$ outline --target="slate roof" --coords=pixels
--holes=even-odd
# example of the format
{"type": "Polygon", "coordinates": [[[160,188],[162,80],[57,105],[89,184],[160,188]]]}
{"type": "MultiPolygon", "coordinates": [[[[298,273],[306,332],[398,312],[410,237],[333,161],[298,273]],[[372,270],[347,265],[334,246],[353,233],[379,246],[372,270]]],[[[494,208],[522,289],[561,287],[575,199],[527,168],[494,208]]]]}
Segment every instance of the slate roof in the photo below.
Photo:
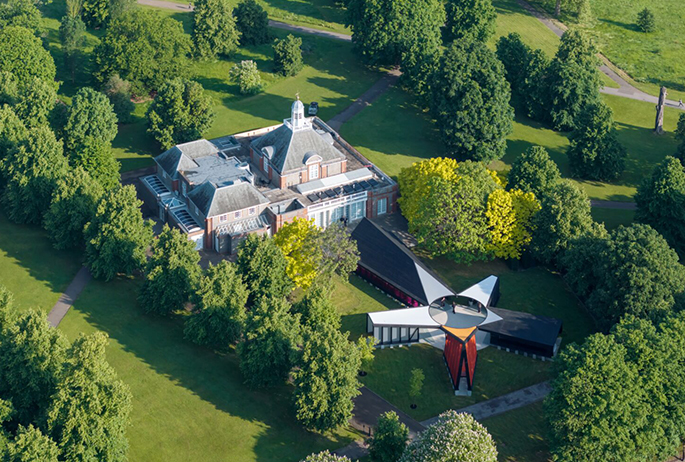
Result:
{"type": "Polygon", "coordinates": [[[206,181],[188,193],[188,197],[199,209],[202,214],[206,217],[212,217],[268,203],[270,201],[263,195],[252,185],[248,183],[241,183],[217,188],[213,183],[206,181]]]}
{"type": "Polygon", "coordinates": [[[177,145],[173,147],[153,159],[163,168],[165,172],[175,179],[177,178],[177,172],[198,168],[198,164],[193,160],[197,158],[209,156],[216,156],[219,151],[217,147],[207,140],[202,139],[177,145]]]}
{"type": "Polygon", "coordinates": [[[429,269],[410,251],[392,236],[365,217],[357,226],[352,233],[352,237],[356,240],[360,254],[360,265],[371,271],[424,305],[428,305],[441,297],[451,296],[455,293],[445,285],[436,274],[429,269]]]}
{"type": "Polygon", "coordinates": [[[520,342],[533,346],[554,347],[558,337],[562,329],[562,321],[558,319],[549,317],[522,312],[491,307],[487,308],[502,318],[502,320],[479,326],[480,330],[497,334],[514,339],[520,342]]]}
{"type": "Polygon", "coordinates": [[[273,148],[270,161],[273,168],[281,174],[300,169],[306,166],[306,159],[315,154],[322,158],[322,163],[345,159],[345,156],[326,139],[312,128],[300,129],[293,132],[288,125],[284,124],[278,128],[252,141],[251,145],[254,150],[261,153],[263,148],[273,148]]]}

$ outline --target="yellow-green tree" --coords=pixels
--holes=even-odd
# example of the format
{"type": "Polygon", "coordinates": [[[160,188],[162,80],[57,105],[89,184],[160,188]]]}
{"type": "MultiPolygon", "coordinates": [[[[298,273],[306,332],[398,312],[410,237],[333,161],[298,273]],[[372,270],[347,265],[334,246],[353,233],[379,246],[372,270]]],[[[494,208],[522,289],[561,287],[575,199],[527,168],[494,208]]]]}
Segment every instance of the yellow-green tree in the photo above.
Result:
{"type": "Polygon", "coordinates": [[[456,183],[459,177],[457,173],[458,165],[455,159],[437,157],[415,163],[408,167],[402,169],[398,178],[399,187],[402,195],[398,200],[404,216],[411,223],[417,216],[419,212],[421,203],[424,198],[430,195],[431,191],[429,184],[430,179],[437,177],[456,183]]]}
{"type": "Polygon", "coordinates": [[[286,273],[295,285],[303,289],[309,288],[318,276],[321,259],[321,250],[318,240],[320,229],[315,225],[313,220],[308,220],[301,218],[295,218],[292,222],[285,224],[274,237],[274,241],[284,254],[287,262],[286,273]]]}
{"type": "Polygon", "coordinates": [[[533,193],[525,193],[519,190],[508,191],[501,189],[497,189],[488,196],[486,213],[490,234],[490,243],[491,249],[496,257],[517,259],[521,257],[522,252],[531,241],[533,228],[532,219],[535,214],[540,209],[540,205],[533,193]]]}

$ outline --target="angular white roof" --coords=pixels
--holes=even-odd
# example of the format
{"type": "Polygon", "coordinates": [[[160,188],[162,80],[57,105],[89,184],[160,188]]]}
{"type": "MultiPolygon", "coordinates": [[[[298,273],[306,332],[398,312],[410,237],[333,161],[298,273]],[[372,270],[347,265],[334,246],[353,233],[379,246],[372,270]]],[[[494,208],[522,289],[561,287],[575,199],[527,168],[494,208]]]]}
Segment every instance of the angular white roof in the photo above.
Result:
{"type": "Polygon", "coordinates": [[[485,279],[457,294],[457,296],[465,297],[479,302],[486,307],[488,306],[497,282],[498,278],[497,276],[491,275],[485,279]]]}
{"type": "Polygon", "coordinates": [[[501,321],[503,318],[496,314],[491,310],[490,309],[486,309],[487,315],[484,321],[479,324],[479,326],[481,326],[489,324],[494,322],[501,321]]]}
{"type": "Polygon", "coordinates": [[[397,309],[392,310],[368,313],[368,315],[374,326],[395,326],[418,327],[440,327],[440,324],[433,319],[429,313],[429,307],[425,306],[424,307],[397,309]]]}
{"type": "Polygon", "coordinates": [[[454,292],[448,288],[433,276],[428,273],[424,268],[417,264],[416,265],[416,269],[424,290],[427,300],[431,303],[444,297],[449,297],[454,295],[454,292]]]}

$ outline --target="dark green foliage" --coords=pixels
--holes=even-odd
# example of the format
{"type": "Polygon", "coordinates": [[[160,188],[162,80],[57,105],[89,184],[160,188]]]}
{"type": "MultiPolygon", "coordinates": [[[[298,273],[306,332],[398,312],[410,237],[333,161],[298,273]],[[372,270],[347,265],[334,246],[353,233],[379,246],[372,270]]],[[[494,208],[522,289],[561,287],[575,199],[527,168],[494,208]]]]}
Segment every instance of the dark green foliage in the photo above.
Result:
{"type": "Polygon", "coordinates": [[[23,123],[17,116],[13,109],[6,105],[0,107],[0,186],[3,182],[3,174],[2,161],[17,145],[22,140],[28,136],[28,131],[23,123]]]}
{"type": "Polygon", "coordinates": [[[219,55],[228,56],[237,49],[240,35],[236,26],[236,21],[228,0],[200,0],[195,2],[193,14],[193,42],[194,46],[193,55],[204,58],[213,58],[219,55]]]}
{"type": "Polygon", "coordinates": [[[268,16],[265,10],[254,0],[242,0],[236,7],[233,12],[236,19],[236,24],[237,28],[240,33],[240,43],[242,46],[263,44],[269,42],[270,38],[268,27],[268,16]]]}
{"type": "Polygon", "coordinates": [[[39,32],[41,25],[41,14],[36,5],[36,2],[32,0],[5,0],[0,5],[0,29],[10,26],[16,26],[25,28],[35,32],[39,32]]]}
{"type": "Polygon", "coordinates": [[[685,113],[681,113],[678,120],[677,128],[674,135],[679,142],[676,152],[674,156],[680,160],[681,162],[685,163],[685,113]]]}
{"type": "Polygon", "coordinates": [[[638,13],[636,23],[639,29],[643,32],[648,33],[656,31],[656,26],[655,17],[652,11],[648,8],[645,8],[638,13]]]}
{"type": "Polygon", "coordinates": [[[322,329],[326,328],[339,329],[341,325],[341,317],[338,313],[330,298],[331,291],[331,287],[327,285],[314,284],[307,292],[301,300],[292,306],[292,312],[300,314],[302,324],[312,329],[322,329]]]}
{"type": "Polygon", "coordinates": [[[66,123],[63,129],[63,137],[65,145],[65,151],[71,156],[84,145],[99,144],[110,146],[117,133],[117,119],[111,104],[105,95],[85,86],[79,90],[72,100],[66,123]]]}
{"type": "Polygon", "coordinates": [[[287,262],[282,252],[272,239],[265,236],[261,237],[251,234],[242,244],[239,250],[236,263],[240,274],[249,291],[248,306],[253,306],[260,298],[274,298],[279,299],[289,295],[294,285],[286,273],[287,262]]]}
{"type": "Polygon", "coordinates": [[[301,47],[302,45],[302,39],[289,34],[286,38],[281,40],[276,39],[273,46],[274,56],[274,71],[286,77],[296,75],[304,66],[301,47]]]}
{"type": "Polygon", "coordinates": [[[59,36],[64,56],[65,66],[71,71],[72,81],[75,79],[75,71],[79,54],[80,48],[83,44],[85,36],[84,35],[86,27],[80,16],[74,16],[66,15],[62,18],[59,30],[59,36]]]}
{"type": "Polygon", "coordinates": [[[685,257],[685,172],[681,161],[668,156],[662,163],[655,168],[651,176],[644,179],[635,196],[638,209],[636,215],[636,220],[649,225],[660,233],[678,253],[681,257],[685,257]]]}
{"type": "Polygon", "coordinates": [[[491,0],[448,0],[445,5],[446,17],[446,21],[443,33],[443,37],[446,44],[456,40],[474,40],[486,43],[495,33],[496,12],[491,0]]]}
{"type": "Polygon", "coordinates": [[[535,216],[533,220],[536,229],[531,245],[531,249],[538,260],[548,264],[555,264],[559,256],[564,253],[574,239],[600,232],[596,227],[590,212],[590,202],[585,192],[575,185],[567,181],[559,181],[543,192],[539,198],[541,209],[535,216]]]}
{"type": "Polygon", "coordinates": [[[28,83],[31,77],[37,77],[48,82],[54,82],[56,71],[53,59],[49,53],[43,46],[41,40],[35,36],[31,30],[20,27],[9,26],[0,29],[0,69],[14,74],[20,83],[28,83]]]}
{"type": "Polygon", "coordinates": [[[452,44],[444,54],[432,80],[431,111],[435,119],[443,141],[450,155],[460,160],[474,160],[488,163],[503,156],[506,148],[506,137],[512,132],[514,112],[509,104],[510,96],[509,84],[504,77],[504,68],[493,52],[480,42],[460,42],[452,44]]]}
{"type": "Polygon", "coordinates": [[[104,25],[108,18],[109,14],[109,0],[83,0],[82,8],[83,10],[82,15],[85,22],[90,28],[98,28],[104,25]]]}
{"type": "Polygon", "coordinates": [[[435,54],[441,43],[440,31],[445,19],[444,8],[440,2],[432,0],[411,1],[407,0],[350,0],[347,9],[347,22],[353,32],[352,38],[356,51],[367,61],[374,64],[402,65],[403,69],[415,67],[423,55],[435,54]]]}
{"type": "Polygon", "coordinates": [[[294,376],[295,389],[293,396],[297,418],[306,428],[324,432],[336,429],[346,424],[352,416],[354,404],[352,399],[360,394],[359,389],[361,385],[357,378],[361,363],[360,353],[356,345],[348,340],[346,334],[331,326],[320,326],[316,329],[305,328],[301,354],[294,376]]]}
{"type": "Polygon", "coordinates": [[[568,154],[570,166],[574,176],[586,179],[605,181],[609,181],[617,179],[623,171],[625,166],[626,150],[617,139],[614,127],[613,113],[610,107],[601,101],[590,103],[583,108],[576,121],[574,130],[569,137],[571,144],[568,154]]]}
{"type": "Polygon", "coordinates": [[[141,211],[142,202],[137,199],[134,186],[128,185],[107,191],[99,203],[93,220],[87,224],[84,233],[86,241],[85,263],[95,278],[111,280],[120,272],[129,275],[142,268],[146,261],[146,252],[152,240],[152,223],[143,219],[141,211]]]}
{"type": "Polygon", "coordinates": [[[159,88],[170,76],[179,77],[186,73],[188,61],[187,56],[190,49],[190,40],[184,32],[181,23],[152,10],[138,10],[125,13],[119,18],[114,19],[108,27],[105,35],[100,43],[94,50],[95,78],[103,84],[112,74],[117,74],[131,83],[133,92],[138,95],[145,95],[152,90],[159,88]]]}
{"type": "Polygon", "coordinates": [[[129,418],[132,397],[128,387],[118,379],[114,370],[106,361],[105,348],[108,341],[107,335],[101,332],[97,332],[88,336],[82,335],[74,341],[68,352],[68,358],[65,363],[62,378],[47,413],[46,431],[58,444],[63,460],[87,462],[85,461],[123,462],[127,460],[128,442],[125,433],[130,423],[129,418]]]}
{"type": "Polygon", "coordinates": [[[561,175],[557,165],[549,156],[545,148],[540,146],[532,146],[519,156],[514,161],[507,177],[508,181],[508,188],[511,190],[517,189],[527,192],[532,192],[539,198],[544,192],[555,184],[560,180],[561,175]]]}
{"type": "Polygon", "coordinates": [[[0,104],[5,103],[11,106],[16,114],[28,128],[30,128],[48,124],[57,101],[56,85],[52,82],[47,81],[34,76],[29,78],[24,82],[20,82],[13,73],[6,72],[2,72],[0,77],[2,88],[2,94],[0,97],[0,104]]]}
{"type": "Polygon", "coordinates": [[[193,298],[196,305],[195,310],[191,316],[186,319],[184,333],[185,338],[195,343],[224,350],[239,339],[242,332],[246,317],[245,307],[248,296],[248,291],[234,265],[223,260],[218,265],[209,267],[201,278],[196,292],[193,298]]]}
{"type": "Polygon", "coordinates": [[[399,419],[398,415],[393,410],[380,415],[373,432],[373,437],[369,439],[369,454],[373,462],[397,462],[406,448],[408,440],[408,428],[399,419]]]}
{"type": "Polygon", "coordinates": [[[329,277],[335,274],[347,279],[350,273],[356,270],[359,259],[359,253],[356,241],[352,238],[349,230],[342,223],[333,223],[316,236],[321,247],[322,257],[319,272],[320,276],[329,277]]]}
{"type": "Polygon", "coordinates": [[[201,138],[211,125],[214,117],[213,105],[210,97],[205,95],[202,85],[194,81],[177,78],[167,82],[160,86],[157,96],[147,110],[148,131],[163,148],[167,149],[177,144],[191,141],[201,138]]]}
{"type": "Polygon", "coordinates": [[[280,384],[286,380],[294,363],[299,334],[299,318],[290,313],[288,304],[284,298],[273,298],[261,297],[248,313],[243,338],[239,344],[237,350],[240,361],[240,368],[247,384],[252,387],[262,387],[280,384]]]}
{"type": "Polygon", "coordinates": [[[667,316],[675,303],[674,295],[685,291],[685,268],[678,261],[678,255],[668,245],[665,239],[648,225],[636,224],[629,227],[619,227],[607,237],[602,236],[576,240],[567,251],[562,260],[562,264],[567,273],[566,279],[575,292],[586,301],[587,308],[594,316],[600,326],[607,330],[626,314],[657,321],[667,316]]]}
{"type": "Polygon", "coordinates": [[[6,184],[0,198],[5,212],[12,221],[19,223],[38,224],[42,222],[43,215],[50,205],[50,201],[58,179],[66,173],[67,162],[62,152],[62,143],[57,141],[52,131],[44,125],[30,130],[26,138],[20,141],[17,146],[10,150],[0,166],[0,173],[6,184]]]}
{"type": "Polygon", "coordinates": [[[43,434],[39,429],[30,424],[28,427],[20,426],[17,431],[14,440],[7,445],[6,455],[2,460],[5,462],[58,462],[59,450],[56,443],[51,439],[43,434]]]}
{"type": "Polygon", "coordinates": [[[132,122],[132,113],[135,109],[135,105],[132,101],[131,86],[130,82],[123,80],[116,74],[110,76],[103,86],[102,91],[109,99],[119,123],[126,124],[132,122]]]}
{"type": "Polygon", "coordinates": [[[101,184],[107,190],[115,188],[119,185],[120,177],[119,170],[121,164],[116,160],[109,144],[88,140],[85,144],[79,145],[76,151],[72,152],[70,159],[72,166],[81,167],[89,173],[91,177],[101,184]]]}
{"type": "Polygon", "coordinates": [[[154,241],[152,247],[152,254],[147,264],[145,281],[138,299],[140,303],[146,312],[162,315],[167,315],[182,309],[195,290],[201,273],[199,265],[200,257],[195,248],[195,243],[177,228],[171,228],[165,224],[161,232],[154,241]]]}
{"type": "Polygon", "coordinates": [[[552,126],[557,130],[570,130],[575,128],[578,116],[587,105],[599,102],[599,91],[601,84],[598,67],[599,62],[596,56],[597,50],[594,44],[587,34],[578,30],[568,30],[563,36],[555,58],[550,65],[548,74],[549,110],[552,126]]]}
{"type": "Polygon", "coordinates": [[[58,179],[56,188],[52,196],[50,207],[46,213],[43,226],[48,231],[48,235],[57,249],[80,248],[85,245],[83,230],[85,225],[94,217],[97,204],[104,193],[103,187],[81,168],[77,167],[66,172],[65,176],[58,179]]]}

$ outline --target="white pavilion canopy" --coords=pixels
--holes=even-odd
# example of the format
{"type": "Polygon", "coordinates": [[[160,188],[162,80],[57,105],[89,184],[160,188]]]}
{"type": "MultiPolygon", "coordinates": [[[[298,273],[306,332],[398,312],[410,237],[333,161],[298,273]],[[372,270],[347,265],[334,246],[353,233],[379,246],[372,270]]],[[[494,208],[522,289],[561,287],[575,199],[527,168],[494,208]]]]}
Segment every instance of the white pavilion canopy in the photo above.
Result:
{"type": "Polygon", "coordinates": [[[456,295],[459,296],[472,299],[480,303],[485,307],[488,307],[492,298],[493,293],[496,289],[496,285],[498,280],[497,276],[492,275],[456,295]]]}

